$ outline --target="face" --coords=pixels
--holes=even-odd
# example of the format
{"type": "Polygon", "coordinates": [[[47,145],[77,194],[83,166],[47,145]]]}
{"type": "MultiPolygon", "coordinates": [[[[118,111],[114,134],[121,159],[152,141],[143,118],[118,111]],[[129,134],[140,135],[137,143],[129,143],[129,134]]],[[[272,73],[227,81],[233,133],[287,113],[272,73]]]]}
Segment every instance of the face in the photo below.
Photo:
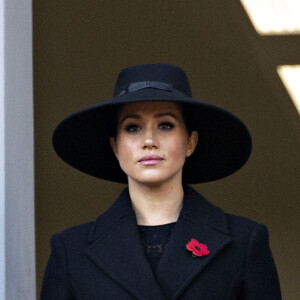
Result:
{"type": "Polygon", "coordinates": [[[110,143],[123,171],[127,174],[129,184],[133,181],[137,183],[149,185],[160,185],[172,181],[177,182],[181,185],[182,170],[186,157],[190,156],[193,152],[196,146],[198,138],[198,134],[194,130],[190,136],[187,132],[178,104],[171,102],[141,102],[139,103],[131,103],[123,105],[119,113],[116,138],[110,138],[110,143]]]}

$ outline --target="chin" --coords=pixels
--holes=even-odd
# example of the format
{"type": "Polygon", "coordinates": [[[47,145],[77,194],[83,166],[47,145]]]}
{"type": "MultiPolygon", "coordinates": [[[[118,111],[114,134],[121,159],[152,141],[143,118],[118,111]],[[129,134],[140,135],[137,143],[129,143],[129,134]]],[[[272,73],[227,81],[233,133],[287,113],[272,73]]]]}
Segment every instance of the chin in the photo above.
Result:
{"type": "Polygon", "coordinates": [[[148,178],[131,178],[131,180],[138,183],[142,185],[149,186],[158,186],[162,185],[166,181],[160,178],[146,177],[148,178]]]}
{"type": "Polygon", "coordinates": [[[172,175],[166,176],[162,176],[161,172],[160,174],[148,174],[146,175],[133,178],[131,176],[131,180],[143,185],[151,187],[158,187],[164,185],[162,184],[170,183],[176,181],[177,176],[178,177],[178,182],[182,183],[181,182],[181,176],[178,176],[179,174],[172,175]]]}

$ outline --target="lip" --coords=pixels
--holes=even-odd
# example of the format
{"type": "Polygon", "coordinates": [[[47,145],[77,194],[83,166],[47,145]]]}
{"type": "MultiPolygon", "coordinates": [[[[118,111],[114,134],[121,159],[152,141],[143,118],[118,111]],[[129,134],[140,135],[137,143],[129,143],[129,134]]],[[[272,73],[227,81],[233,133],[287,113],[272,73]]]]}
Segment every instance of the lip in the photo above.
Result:
{"type": "Polygon", "coordinates": [[[164,160],[162,157],[155,155],[147,155],[143,157],[138,161],[138,162],[143,165],[146,166],[156,165],[160,163],[164,160]]]}

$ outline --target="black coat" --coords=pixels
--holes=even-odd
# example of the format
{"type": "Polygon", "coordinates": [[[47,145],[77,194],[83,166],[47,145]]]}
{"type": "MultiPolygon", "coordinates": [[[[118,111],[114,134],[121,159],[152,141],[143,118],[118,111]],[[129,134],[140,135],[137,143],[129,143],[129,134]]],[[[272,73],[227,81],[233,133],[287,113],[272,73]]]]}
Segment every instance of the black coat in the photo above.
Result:
{"type": "Polygon", "coordinates": [[[52,251],[45,272],[41,296],[42,300],[51,299],[55,300],[66,299],[149,299],[155,300],[170,299],[201,299],[206,300],[221,299],[274,300],[281,299],[280,289],[276,269],[269,246],[268,233],[265,226],[244,218],[228,214],[211,204],[190,187],[185,187],[185,195],[182,210],[157,268],[156,279],[144,254],[140,240],[136,220],[127,189],[123,192],[110,209],[93,222],[68,229],[52,237],[51,242],[52,251]],[[195,258],[184,248],[191,238],[195,239],[209,247],[210,255],[195,258]]]}

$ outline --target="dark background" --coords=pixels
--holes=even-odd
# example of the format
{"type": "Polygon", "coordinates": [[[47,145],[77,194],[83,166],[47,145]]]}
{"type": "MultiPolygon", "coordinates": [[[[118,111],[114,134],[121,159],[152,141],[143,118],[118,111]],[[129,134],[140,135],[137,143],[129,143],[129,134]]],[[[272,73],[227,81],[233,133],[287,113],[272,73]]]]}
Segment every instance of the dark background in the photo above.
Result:
{"type": "Polygon", "coordinates": [[[37,283],[39,292],[44,269],[50,251],[49,240],[51,235],[73,225],[92,220],[109,207],[124,186],[97,179],[74,170],[56,156],[51,145],[51,135],[56,125],[69,114],[89,105],[111,98],[116,78],[121,69],[130,65],[145,63],[169,63],[181,66],[186,72],[189,78],[194,97],[224,107],[240,117],[248,127],[253,137],[253,152],[246,166],[235,174],[223,180],[193,186],[213,203],[228,212],[244,216],[266,224],[269,230],[271,246],[278,270],[284,299],[296,299],[299,294],[299,214],[300,118],[276,71],[277,64],[300,64],[300,36],[262,37],[256,33],[238,0],[220,1],[171,1],[57,0],[33,1],[34,45],[35,144],[36,184],[36,231],[37,283]]]}

